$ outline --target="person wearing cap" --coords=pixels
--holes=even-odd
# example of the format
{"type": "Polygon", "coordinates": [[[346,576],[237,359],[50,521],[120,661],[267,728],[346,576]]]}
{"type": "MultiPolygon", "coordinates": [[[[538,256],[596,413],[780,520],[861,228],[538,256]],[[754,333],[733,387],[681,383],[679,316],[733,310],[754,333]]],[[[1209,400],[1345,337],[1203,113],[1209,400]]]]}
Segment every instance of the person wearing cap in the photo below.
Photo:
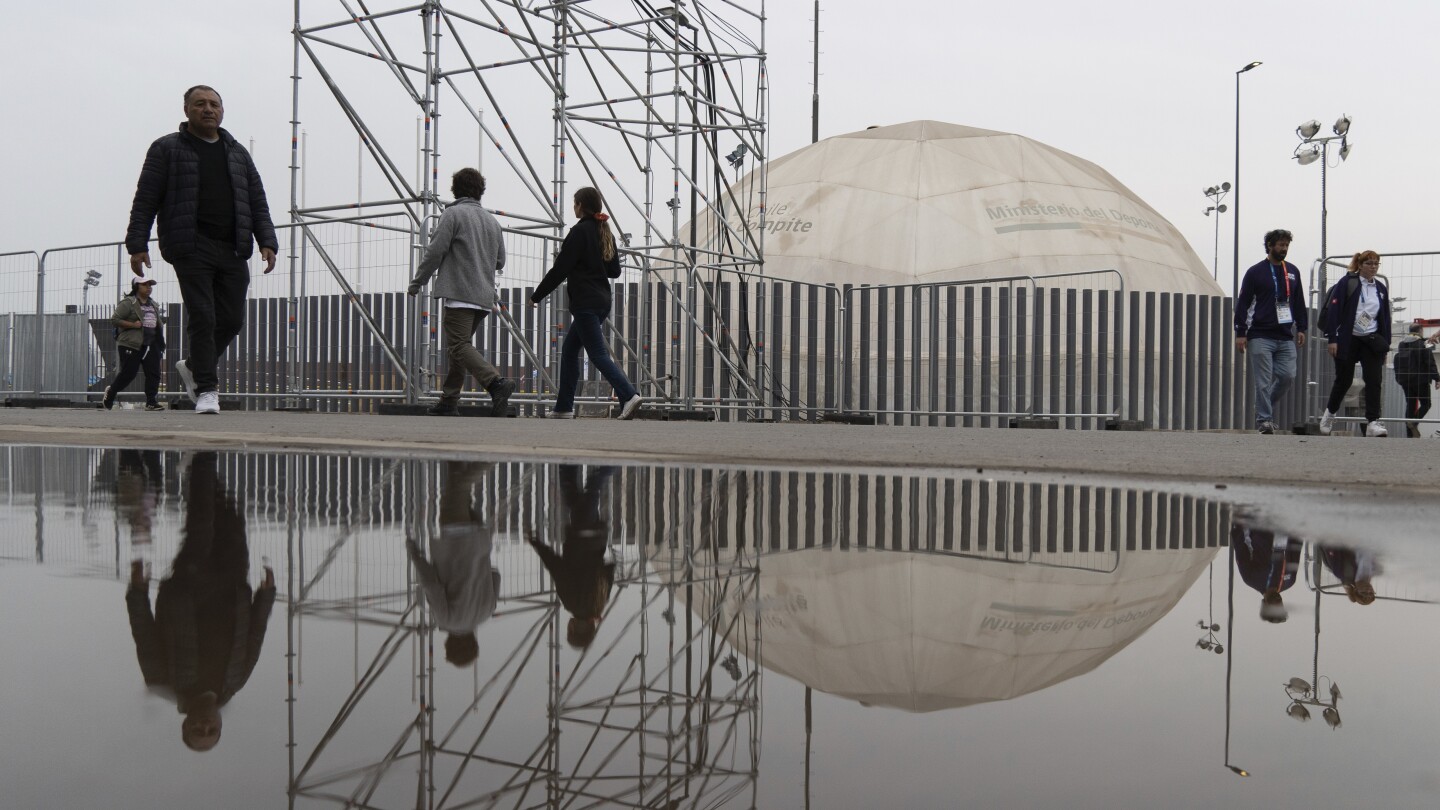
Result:
{"type": "Polygon", "coordinates": [[[243,327],[246,296],[250,280],[248,261],[257,242],[268,274],[273,270],[278,243],[261,179],[249,153],[220,125],[225,114],[219,92],[203,84],[190,87],[183,96],[186,121],[175,131],[153,141],[146,155],[131,208],[125,242],[133,274],[141,277],[150,266],[149,245],[151,226],[158,221],[159,246],[162,257],[174,267],[186,313],[188,356],[175,367],[198,413],[219,414],[217,362],[243,327]]]}
{"type": "Polygon", "coordinates": [[[163,410],[157,398],[161,376],[161,361],[165,349],[163,308],[151,297],[156,280],[141,275],[132,281],[131,290],[117,305],[112,316],[112,322],[117,329],[118,371],[105,391],[102,405],[107,410],[112,409],[117,394],[128,387],[143,367],[145,377],[146,411],[163,410]]]}

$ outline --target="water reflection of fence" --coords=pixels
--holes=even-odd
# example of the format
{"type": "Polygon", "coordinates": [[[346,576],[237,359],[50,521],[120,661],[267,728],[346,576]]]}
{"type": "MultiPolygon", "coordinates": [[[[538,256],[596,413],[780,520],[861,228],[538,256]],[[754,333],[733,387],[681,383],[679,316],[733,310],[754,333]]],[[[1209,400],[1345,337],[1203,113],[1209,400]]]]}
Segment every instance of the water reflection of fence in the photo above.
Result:
{"type": "MultiPolygon", "coordinates": [[[[829,546],[911,550],[1098,570],[1112,569],[1118,553],[1137,550],[1207,548],[1223,545],[1230,521],[1229,507],[1193,496],[1122,487],[1026,483],[973,477],[871,472],[814,472],[621,467],[603,500],[611,521],[611,540],[628,566],[646,559],[644,549],[671,544],[682,535],[703,548],[747,549],[759,553],[829,546]]],[[[438,501],[443,484],[442,462],[344,456],[221,453],[220,475],[246,516],[253,570],[266,557],[278,564],[292,539],[303,552],[297,561],[305,601],[337,604],[401,593],[409,587],[403,539],[438,531],[438,501]]],[[[16,528],[0,540],[0,557],[35,560],[105,576],[118,576],[135,553],[164,565],[179,549],[184,518],[186,453],[133,450],[8,447],[0,451],[0,492],[9,493],[5,521],[16,528]],[[145,549],[136,546],[137,518],[146,522],[145,549]]],[[[541,569],[524,543],[530,536],[553,543],[552,509],[559,497],[549,464],[489,463],[473,492],[475,514],[493,526],[497,559],[509,560],[501,595],[534,594],[541,586],[541,569]]]]}

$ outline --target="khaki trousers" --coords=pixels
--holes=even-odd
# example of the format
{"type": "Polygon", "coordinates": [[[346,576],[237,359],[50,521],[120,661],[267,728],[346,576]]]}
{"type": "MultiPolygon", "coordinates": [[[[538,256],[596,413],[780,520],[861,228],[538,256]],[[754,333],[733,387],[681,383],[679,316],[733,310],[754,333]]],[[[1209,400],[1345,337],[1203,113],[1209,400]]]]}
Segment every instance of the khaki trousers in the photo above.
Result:
{"type": "Polygon", "coordinates": [[[456,405],[459,401],[467,372],[478,381],[482,387],[488,389],[500,376],[497,370],[478,350],[473,343],[474,334],[488,313],[482,310],[457,307],[445,307],[442,328],[446,355],[448,359],[447,371],[441,386],[442,393],[441,402],[447,405],[456,405]]]}

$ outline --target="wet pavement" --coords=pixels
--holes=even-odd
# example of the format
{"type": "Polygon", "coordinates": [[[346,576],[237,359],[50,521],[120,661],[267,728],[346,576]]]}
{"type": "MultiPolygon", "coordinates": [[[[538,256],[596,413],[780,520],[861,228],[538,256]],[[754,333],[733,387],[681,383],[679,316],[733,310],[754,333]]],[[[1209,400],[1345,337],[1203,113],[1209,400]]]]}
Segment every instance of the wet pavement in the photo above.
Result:
{"type": "MultiPolygon", "coordinates": [[[[1172,440],[1116,438],[1087,475],[1066,464],[935,469],[918,453],[858,443],[855,453],[895,453],[887,464],[791,463],[684,463],[663,425],[654,444],[619,453],[631,425],[591,424],[570,463],[546,459],[539,441],[525,459],[485,457],[406,436],[409,453],[382,452],[397,431],[356,431],[351,452],[323,452],[315,435],[302,453],[171,448],[194,434],[131,428],[123,415],[110,430],[150,430],[154,449],[0,446],[0,650],[0,777],[11,807],[957,807],[1432,807],[1440,787],[1440,706],[1425,686],[1440,668],[1440,558],[1433,532],[1440,510],[1412,466],[1389,485],[1297,487],[1295,479],[1210,478],[1201,452],[1182,474],[1165,477],[1122,461],[1172,440]]],[[[1353,475],[1378,445],[1406,454],[1411,443],[1335,439],[1318,453],[1360,453],[1353,475]]],[[[519,447],[533,420],[472,420],[519,447]]],[[[262,415],[233,414],[213,432],[256,436],[262,415]]],[[[1037,432],[969,431],[974,459],[1002,456],[992,434],[1037,432]]],[[[1052,433],[1050,455],[1091,440],[1052,433]]],[[[1301,437],[1277,437],[1271,455],[1294,453],[1301,437]]],[[[796,439],[775,431],[769,454],[796,439]]],[[[55,440],[65,425],[31,426],[55,440]]]]}

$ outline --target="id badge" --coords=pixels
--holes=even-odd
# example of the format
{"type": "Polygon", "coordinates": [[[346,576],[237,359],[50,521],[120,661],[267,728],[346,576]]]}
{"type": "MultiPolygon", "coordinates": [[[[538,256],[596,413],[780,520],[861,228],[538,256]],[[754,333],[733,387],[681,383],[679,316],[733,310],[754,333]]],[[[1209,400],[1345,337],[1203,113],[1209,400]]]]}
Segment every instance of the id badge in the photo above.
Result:
{"type": "Polygon", "coordinates": [[[1369,314],[1362,312],[1357,318],[1355,326],[1355,331],[1360,332],[1364,332],[1370,329],[1373,321],[1369,314]]]}
{"type": "Polygon", "coordinates": [[[1288,325],[1294,322],[1290,306],[1288,303],[1276,305],[1277,320],[1280,325],[1288,325]]]}

